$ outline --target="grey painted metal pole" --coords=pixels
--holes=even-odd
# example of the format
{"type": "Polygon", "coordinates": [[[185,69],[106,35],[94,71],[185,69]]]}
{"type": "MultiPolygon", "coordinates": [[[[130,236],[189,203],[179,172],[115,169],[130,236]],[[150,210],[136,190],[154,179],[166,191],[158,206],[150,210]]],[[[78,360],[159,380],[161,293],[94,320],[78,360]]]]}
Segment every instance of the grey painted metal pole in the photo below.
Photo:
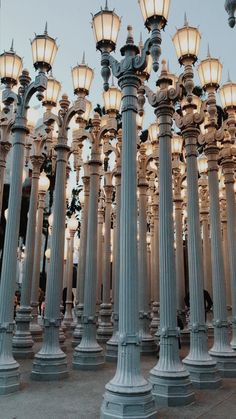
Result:
{"type": "Polygon", "coordinates": [[[157,192],[153,196],[152,210],[153,218],[153,236],[152,257],[152,261],[151,259],[152,267],[153,282],[154,300],[152,306],[152,319],[150,327],[151,332],[154,334],[158,331],[159,325],[159,300],[160,302],[159,293],[159,219],[158,210],[159,212],[158,204],[159,196],[157,192]]]}
{"type": "Polygon", "coordinates": [[[209,227],[209,205],[208,192],[207,179],[203,179],[203,174],[199,181],[199,192],[201,205],[200,206],[200,216],[202,231],[203,260],[204,282],[204,287],[209,293],[212,297],[212,284],[211,261],[211,250],[210,246],[209,227]]]}
{"type": "Polygon", "coordinates": [[[32,337],[34,341],[42,341],[42,328],[38,321],[38,308],[39,300],[38,302],[39,290],[40,267],[42,248],[42,238],[43,220],[43,216],[45,204],[45,197],[46,193],[39,190],[38,200],[37,223],[36,230],[35,247],[33,269],[32,285],[31,294],[32,320],[30,324],[30,329],[32,337]]]}
{"type": "Polygon", "coordinates": [[[89,197],[88,220],[87,240],[86,259],[85,281],[84,296],[84,307],[83,320],[84,330],[81,342],[75,349],[73,355],[73,368],[80,369],[93,369],[101,367],[104,363],[103,348],[97,343],[96,336],[96,324],[97,320],[96,311],[96,293],[97,271],[97,231],[98,201],[100,174],[100,170],[99,169],[101,165],[100,154],[100,120],[99,115],[95,113],[92,122],[94,130],[94,139],[92,144],[91,157],[89,162],[90,168],[90,190],[89,197]]]}
{"type": "Polygon", "coordinates": [[[112,335],[113,328],[111,321],[112,307],[110,299],[110,290],[111,268],[111,209],[113,189],[112,182],[112,172],[105,172],[104,174],[105,182],[104,186],[105,196],[105,230],[104,237],[103,260],[103,286],[102,303],[100,307],[100,318],[101,320],[98,327],[97,334],[99,342],[107,342],[112,335]]]}
{"type": "Polygon", "coordinates": [[[6,164],[6,160],[9,152],[11,148],[11,143],[7,141],[0,141],[0,218],[1,220],[2,204],[3,197],[4,183],[4,179],[6,164]]]}
{"type": "Polygon", "coordinates": [[[73,272],[73,256],[74,246],[73,248],[74,240],[74,236],[76,231],[74,230],[69,229],[70,239],[68,245],[69,250],[68,253],[68,261],[67,280],[66,285],[67,289],[66,298],[66,308],[64,317],[63,322],[66,327],[70,330],[72,327],[73,320],[72,309],[72,303],[73,305],[72,296],[72,292],[73,272]]]}
{"type": "Polygon", "coordinates": [[[103,258],[104,236],[103,237],[104,230],[104,198],[103,194],[102,194],[99,199],[98,208],[98,236],[97,257],[98,261],[97,274],[97,287],[96,291],[97,297],[96,297],[98,309],[101,303],[102,293],[102,288],[103,266],[103,258]]]}
{"type": "Polygon", "coordinates": [[[177,309],[180,313],[184,308],[185,286],[184,258],[183,247],[183,215],[182,211],[183,201],[181,197],[181,186],[179,191],[175,191],[174,197],[175,215],[175,223],[176,245],[176,274],[177,296],[177,309]]]}
{"type": "Polygon", "coordinates": [[[85,176],[81,179],[83,180],[84,194],[84,203],[82,209],[81,227],[80,240],[79,259],[77,275],[76,298],[76,308],[77,324],[74,331],[73,336],[73,346],[77,346],[80,342],[82,337],[83,331],[83,326],[82,321],[84,302],[84,288],[85,274],[86,258],[87,236],[88,214],[89,190],[90,179],[88,171],[88,163],[85,163],[86,167],[84,170],[85,176]]]}
{"type": "Polygon", "coordinates": [[[190,352],[183,362],[189,370],[192,383],[198,388],[218,388],[221,384],[221,379],[216,368],[216,362],[208,355],[207,332],[207,328],[205,322],[204,297],[204,281],[201,237],[199,204],[198,185],[197,148],[197,139],[199,135],[199,129],[194,127],[189,126],[183,130],[183,136],[185,143],[187,171],[187,194],[188,198],[187,202],[188,220],[188,255],[189,277],[190,311],[190,352]]]}
{"type": "Polygon", "coordinates": [[[224,269],[226,284],[226,303],[227,311],[231,311],[232,307],[231,284],[230,272],[229,261],[228,237],[228,228],[226,209],[226,203],[225,196],[223,199],[221,196],[220,200],[221,214],[222,238],[223,255],[224,263],[224,269]]]}

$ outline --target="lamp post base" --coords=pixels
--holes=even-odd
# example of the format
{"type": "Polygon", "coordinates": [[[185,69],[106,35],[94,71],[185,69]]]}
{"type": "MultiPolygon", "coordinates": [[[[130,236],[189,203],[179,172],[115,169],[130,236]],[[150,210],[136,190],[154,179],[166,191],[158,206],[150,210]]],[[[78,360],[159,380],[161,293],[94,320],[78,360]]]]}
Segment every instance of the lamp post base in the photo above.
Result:
{"type": "Polygon", "coordinates": [[[66,359],[66,355],[60,349],[54,353],[42,353],[41,351],[37,354],[36,354],[34,359],[33,366],[31,374],[31,379],[39,381],[51,381],[63,379],[68,376],[68,372],[66,359]]]}
{"type": "Polygon", "coordinates": [[[34,342],[41,342],[42,340],[43,330],[41,326],[37,323],[31,323],[30,326],[30,331],[32,338],[34,342]]]}
{"type": "Polygon", "coordinates": [[[209,353],[216,362],[217,364],[217,368],[221,376],[221,377],[228,378],[235,378],[236,376],[236,353],[232,348],[232,352],[230,352],[220,353],[210,349],[209,353]]]}
{"type": "Polygon", "coordinates": [[[195,398],[192,386],[189,378],[189,374],[187,371],[177,372],[158,372],[158,376],[155,370],[151,370],[149,380],[153,387],[152,393],[154,397],[157,404],[161,406],[166,406],[170,407],[177,406],[183,406],[188,405],[194,402],[195,398]]]}
{"type": "Polygon", "coordinates": [[[16,330],[12,340],[13,355],[18,359],[33,358],[34,354],[33,350],[33,346],[34,342],[31,335],[30,330],[30,321],[32,320],[31,313],[32,309],[30,307],[23,306],[18,309],[16,317],[16,330]]]}
{"type": "Polygon", "coordinates": [[[83,328],[82,324],[77,324],[76,328],[75,329],[73,334],[72,347],[74,348],[79,345],[82,339],[83,333],[83,328]]]}
{"type": "Polygon", "coordinates": [[[79,346],[75,348],[73,355],[73,358],[72,365],[74,369],[85,370],[90,370],[99,369],[104,365],[105,359],[104,361],[104,356],[103,349],[98,345],[94,346],[91,348],[81,347],[80,349],[81,343],[79,346]]]}
{"type": "Polygon", "coordinates": [[[111,391],[106,387],[106,391],[104,395],[103,402],[101,409],[101,419],[142,419],[156,419],[157,415],[155,403],[154,399],[151,393],[151,386],[146,386],[147,388],[139,393],[129,394],[123,392],[123,394],[119,388],[119,392],[111,391]]]}
{"type": "Polygon", "coordinates": [[[19,364],[15,361],[13,357],[4,360],[3,357],[0,361],[0,395],[7,395],[18,391],[20,387],[20,381],[19,364]]]}
{"type": "Polygon", "coordinates": [[[192,384],[195,388],[202,389],[216,389],[222,387],[222,380],[218,370],[217,369],[215,360],[199,361],[195,361],[187,358],[183,359],[183,362],[187,369],[190,375],[190,379],[192,384]]]}

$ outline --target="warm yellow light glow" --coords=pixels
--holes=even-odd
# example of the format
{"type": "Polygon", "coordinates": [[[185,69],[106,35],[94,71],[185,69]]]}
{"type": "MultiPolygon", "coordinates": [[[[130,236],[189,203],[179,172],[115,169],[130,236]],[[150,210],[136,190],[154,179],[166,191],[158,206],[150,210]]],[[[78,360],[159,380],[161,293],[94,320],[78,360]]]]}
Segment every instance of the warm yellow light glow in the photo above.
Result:
{"type": "Polygon", "coordinates": [[[57,43],[56,45],[56,40],[48,36],[46,29],[44,35],[37,35],[31,43],[33,60],[34,65],[36,69],[45,69],[48,71],[50,70],[54,62],[58,48],[57,43]]]}
{"type": "Polygon", "coordinates": [[[55,79],[51,76],[48,79],[47,87],[44,93],[43,105],[50,105],[54,107],[58,104],[57,103],[61,88],[61,83],[55,79]]]}
{"type": "Polygon", "coordinates": [[[74,91],[77,95],[80,91],[86,92],[88,95],[94,75],[94,74],[93,70],[83,62],[79,65],[75,66],[72,70],[72,76],[74,91]]]}
{"type": "Polygon", "coordinates": [[[22,71],[22,66],[23,66],[21,57],[18,56],[15,52],[11,50],[0,55],[0,77],[3,83],[5,81],[10,81],[15,85],[17,84],[18,78],[22,71]]]}
{"type": "Polygon", "coordinates": [[[222,66],[221,62],[217,59],[209,57],[208,58],[202,61],[201,62],[198,67],[198,72],[201,84],[203,88],[205,88],[212,85],[218,87],[220,84],[222,73],[222,66]]]}
{"type": "Polygon", "coordinates": [[[121,21],[118,15],[113,11],[106,9],[102,10],[93,16],[92,26],[95,38],[97,44],[108,42],[108,43],[113,45],[113,50],[115,47],[120,27],[121,21]]]}
{"type": "Polygon", "coordinates": [[[177,31],[173,38],[173,42],[175,47],[177,56],[181,63],[184,58],[188,57],[192,58],[194,62],[195,61],[197,56],[198,56],[201,37],[199,30],[197,28],[191,27],[186,23],[186,25],[182,28],[177,30],[177,31]]]}
{"type": "Polygon", "coordinates": [[[183,138],[181,136],[174,133],[172,137],[172,143],[171,141],[172,149],[172,153],[175,154],[181,154],[183,145],[183,138]]]}
{"type": "Polygon", "coordinates": [[[207,171],[208,167],[207,160],[207,156],[206,158],[205,154],[203,154],[199,156],[197,160],[198,160],[198,169],[200,174],[205,174],[207,171]]]}
{"type": "Polygon", "coordinates": [[[220,94],[222,105],[222,106],[224,109],[229,108],[235,108],[236,106],[236,83],[231,83],[233,82],[229,81],[220,88],[220,94]]]}
{"type": "Polygon", "coordinates": [[[144,22],[153,17],[163,17],[166,22],[168,18],[170,4],[170,0],[139,0],[140,9],[143,16],[144,22]]]}
{"type": "Polygon", "coordinates": [[[149,137],[152,143],[153,142],[154,142],[158,140],[159,130],[157,123],[154,123],[150,125],[148,129],[149,137]]]}
{"type": "Polygon", "coordinates": [[[103,92],[103,94],[104,104],[106,112],[114,111],[118,113],[120,109],[121,99],[122,95],[120,89],[114,86],[112,86],[107,90],[109,91],[103,92]]]}
{"type": "Polygon", "coordinates": [[[39,192],[45,192],[45,194],[48,190],[50,185],[50,182],[47,176],[46,177],[46,173],[43,171],[40,175],[39,179],[39,183],[38,186],[39,192]]]}

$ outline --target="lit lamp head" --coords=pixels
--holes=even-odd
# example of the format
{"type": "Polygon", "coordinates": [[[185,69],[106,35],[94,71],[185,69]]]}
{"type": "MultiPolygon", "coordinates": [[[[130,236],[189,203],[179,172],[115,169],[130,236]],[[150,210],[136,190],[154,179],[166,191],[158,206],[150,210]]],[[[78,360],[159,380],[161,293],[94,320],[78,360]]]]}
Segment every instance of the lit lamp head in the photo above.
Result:
{"type": "Polygon", "coordinates": [[[92,26],[95,38],[96,44],[96,48],[102,52],[110,52],[115,50],[116,46],[117,39],[120,27],[121,21],[120,17],[113,11],[108,9],[107,0],[106,1],[105,8],[101,10],[93,16],[92,21],[92,26]]]}
{"type": "Polygon", "coordinates": [[[142,13],[145,25],[149,31],[155,26],[158,25],[160,29],[164,28],[166,25],[168,17],[170,4],[170,0],[137,0],[139,1],[139,5],[142,13]]]}
{"type": "Polygon", "coordinates": [[[82,63],[77,65],[76,66],[72,68],[71,73],[72,71],[72,78],[73,82],[74,92],[77,95],[83,96],[83,97],[89,94],[89,92],[94,75],[94,71],[89,66],[85,64],[85,53],[83,56],[82,63]]]}
{"type": "Polygon", "coordinates": [[[156,122],[154,123],[153,123],[149,126],[148,131],[149,137],[151,141],[151,143],[154,143],[158,141],[158,139],[159,131],[158,126],[156,122]]]}
{"type": "Polygon", "coordinates": [[[209,88],[213,88],[217,90],[220,84],[222,73],[222,65],[219,59],[213,58],[210,55],[209,48],[208,51],[208,56],[205,60],[201,61],[198,67],[198,72],[202,88],[207,91],[209,88]]]}
{"type": "Polygon", "coordinates": [[[72,214],[72,215],[68,222],[68,227],[70,231],[71,232],[75,233],[78,228],[78,221],[75,216],[75,214],[72,214]]]}
{"type": "Polygon", "coordinates": [[[175,47],[177,56],[180,64],[184,65],[188,63],[194,64],[197,60],[199,49],[201,37],[199,30],[197,28],[189,26],[187,19],[185,14],[184,26],[182,28],[178,29],[176,33],[172,39],[175,47]]]}
{"type": "Polygon", "coordinates": [[[52,108],[57,106],[57,103],[61,88],[61,85],[59,81],[58,81],[50,75],[48,78],[47,87],[45,91],[44,92],[44,96],[42,104],[47,108],[51,109],[52,108]]]}
{"type": "Polygon", "coordinates": [[[199,156],[197,160],[198,162],[198,168],[200,175],[206,175],[208,169],[207,158],[205,155],[206,154],[203,154],[199,156]]]}
{"type": "Polygon", "coordinates": [[[40,174],[38,188],[39,189],[39,193],[44,193],[44,194],[48,191],[50,184],[50,182],[47,176],[46,177],[46,173],[44,171],[40,174]]]}
{"type": "Polygon", "coordinates": [[[34,39],[31,42],[32,54],[33,58],[33,62],[35,69],[41,72],[46,72],[50,71],[54,62],[57,53],[58,47],[55,39],[49,36],[47,32],[47,25],[46,23],[44,34],[42,35],[36,35],[34,39]]]}
{"type": "Polygon", "coordinates": [[[220,88],[219,93],[220,91],[220,96],[223,109],[227,111],[228,110],[236,111],[236,83],[231,82],[230,78],[227,83],[226,83],[220,88]]]}
{"type": "Polygon", "coordinates": [[[183,138],[179,135],[174,133],[172,137],[172,143],[171,141],[172,149],[172,154],[176,156],[179,156],[181,154],[183,145],[183,138]]]}
{"type": "Polygon", "coordinates": [[[115,115],[119,113],[121,102],[122,94],[119,88],[117,88],[113,83],[112,87],[111,85],[108,90],[103,92],[104,105],[106,113],[111,115],[113,114],[115,115]]]}
{"type": "Polygon", "coordinates": [[[13,49],[13,42],[12,45],[10,49],[10,51],[2,53],[0,56],[0,73],[1,83],[2,83],[8,86],[12,87],[18,83],[18,79],[22,71],[23,64],[22,62],[22,58],[16,54],[14,50],[13,49]]]}

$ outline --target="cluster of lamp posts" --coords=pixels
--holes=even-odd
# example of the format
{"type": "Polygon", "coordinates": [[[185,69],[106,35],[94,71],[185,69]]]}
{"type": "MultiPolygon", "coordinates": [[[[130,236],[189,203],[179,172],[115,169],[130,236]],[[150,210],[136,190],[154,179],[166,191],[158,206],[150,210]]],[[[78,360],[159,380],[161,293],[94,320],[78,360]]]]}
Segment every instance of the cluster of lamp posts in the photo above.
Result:
{"type": "MultiPolygon", "coordinates": [[[[1,117],[1,152],[4,157],[1,167],[1,192],[3,188],[3,173],[7,152],[12,147],[12,169],[0,288],[0,394],[8,394],[19,389],[19,365],[13,356],[17,358],[33,356],[33,337],[37,339],[42,331],[37,322],[37,301],[44,202],[49,184],[45,173],[40,174],[42,163],[42,150],[56,159],[56,177],[54,195],[49,268],[46,287],[46,303],[43,327],[43,346],[33,359],[32,380],[54,380],[66,377],[68,373],[66,357],[60,345],[63,341],[60,307],[63,278],[66,202],[67,161],[70,154],[74,152],[76,171],[83,165],[83,192],[76,304],[76,319],[73,335],[74,350],[73,367],[77,369],[95,369],[104,365],[104,349],[98,342],[106,342],[108,359],[117,359],[117,369],[114,377],[106,386],[101,412],[102,418],[156,418],[156,405],[184,405],[194,401],[194,387],[205,389],[221,387],[222,377],[236,377],[236,263],[234,244],[236,240],[235,217],[235,136],[236,84],[229,81],[220,88],[220,95],[225,116],[224,121],[219,121],[216,104],[216,93],[221,83],[222,63],[209,55],[199,64],[198,71],[206,99],[202,100],[194,94],[194,77],[193,66],[197,59],[201,37],[197,28],[191,27],[185,18],[184,26],[176,31],[173,41],[183,72],[179,78],[170,74],[163,59],[156,93],[152,92],[146,84],[152,68],[157,73],[161,51],[161,31],[167,24],[170,0],[138,0],[150,38],[138,48],[134,43],[130,26],[126,43],[121,49],[122,60],[118,62],[111,53],[115,50],[121,19],[106,6],[92,17],[97,49],[100,50],[106,115],[102,117],[95,113],[88,128],[91,104],[87,99],[94,72],[83,62],[71,70],[76,98],[72,106],[65,94],[59,102],[60,108],[56,116],[51,110],[56,106],[61,84],[46,73],[51,69],[57,50],[56,42],[46,32],[32,40],[33,62],[38,74],[32,83],[28,71],[22,69],[22,60],[12,49],[0,55],[0,68],[1,80],[5,85],[2,99],[4,107],[1,117]],[[13,321],[13,297],[15,289],[16,263],[25,146],[28,133],[27,115],[30,99],[36,93],[45,107],[44,121],[46,136],[34,140],[31,153],[32,181],[27,231],[21,304],[16,316],[16,328],[13,321]],[[188,265],[190,301],[190,352],[184,360],[180,360],[178,346],[179,332],[175,316],[183,298],[183,244],[182,219],[183,199],[187,204],[188,265]],[[214,307],[214,343],[209,352],[203,298],[203,279],[207,269],[203,261],[200,214],[204,214],[205,238],[208,241],[208,210],[211,236],[212,284],[214,307]],[[224,265],[221,231],[220,197],[226,207],[232,305],[232,339],[229,343],[229,324],[227,320],[224,265]],[[157,348],[152,332],[158,330],[160,351],[157,365],[151,370],[149,380],[143,378],[140,367],[140,348],[143,353],[155,353],[157,348]],[[157,121],[150,126],[148,143],[137,141],[146,96],[155,113],[157,121]],[[104,173],[104,196],[99,195],[101,168],[101,148],[107,157],[113,151],[117,157],[114,172],[104,173]],[[110,253],[112,196],[115,189],[115,204],[113,224],[113,308],[110,299],[110,253]],[[103,294],[97,331],[96,280],[103,257],[103,294]],[[89,161],[81,163],[81,149],[85,138],[91,142],[91,155],[89,161]],[[72,148],[68,146],[68,128],[74,115],[79,126],[73,135],[72,148]],[[105,200],[105,230],[103,256],[99,244],[100,231],[104,215],[103,200],[105,200]],[[152,314],[150,317],[150,293],[147,277],[152,277],[152,314]],[[151,238],[147,244],[147,213],[151,220],[151,238]],[[117,117],[121,101],[122,129],[117,130],[117,117]],[[109,84],[111,70],[121,90],[109,84]],[[221,192],[219,196],[219,161],[222,167],[221,192]],[[205,150],[197,162],[199,143],[205,150]],[[186,177],[187,190],[183,197],[181,191],[186,177]],[[178,135],[172,132],[173,120],[178,130],[178,135]],[[16,94],[13,87],[19,82],[20,86],[16,94]],[[57,131],[56,141],[54,134],[54,123],[57,131]],[[173,217],[173,204],[175,208],[175,225],[173,217]],[[199,209],[199,190],[202,198],[199,209]],[[12,145],[8,140],[12,131],[12,145]],[[112,175],[116,181],[113,188],[112,175]],[[137,210],[137,187],[139,192],[137,210]]],[[[78,227],[77,220],[73,216],[68,222],[68,296],[71,290],[73,251],[73,239],[78,227]]],[[[72,327],[71,303],[68,299],[63,327],[72,327]]]]}

